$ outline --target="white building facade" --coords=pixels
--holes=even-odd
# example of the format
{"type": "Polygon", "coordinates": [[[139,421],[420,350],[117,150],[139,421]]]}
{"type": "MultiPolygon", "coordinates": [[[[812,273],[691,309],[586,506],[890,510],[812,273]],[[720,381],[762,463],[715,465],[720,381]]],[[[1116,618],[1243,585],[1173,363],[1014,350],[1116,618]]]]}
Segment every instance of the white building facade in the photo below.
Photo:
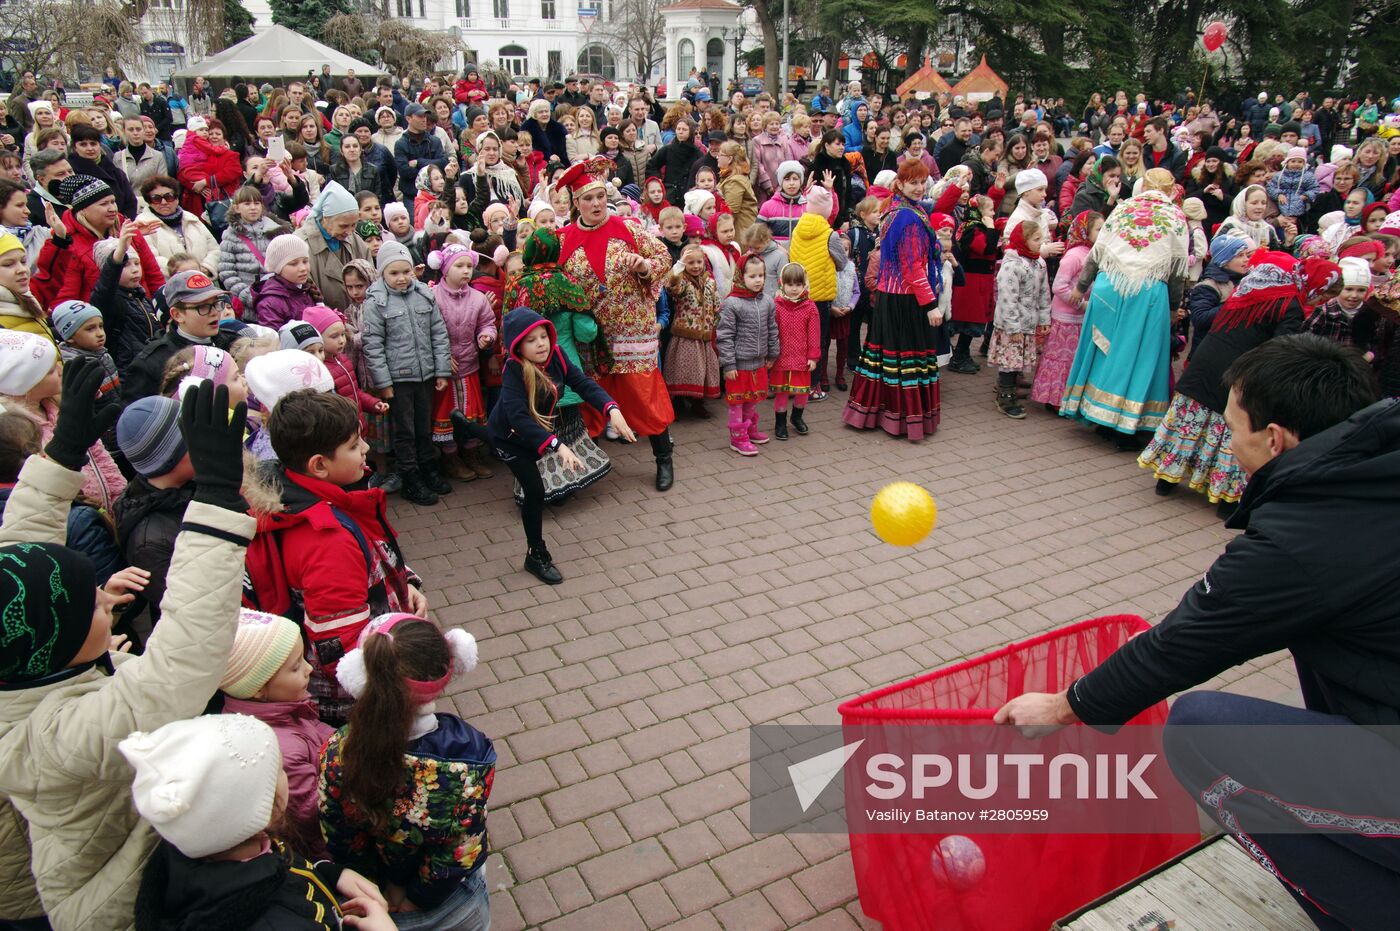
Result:
{"type": "Polygon", "coordinates": [[[729,0],[682,0],[661,9],[665,24],[667,97],[678,98],[693,68],[717,78],[721,88],[726,87],[732,78],[744,76],[747,72],[741,64],[736,67],[740,53],[756,45],[760,38],[754,14],[729,0]]]}

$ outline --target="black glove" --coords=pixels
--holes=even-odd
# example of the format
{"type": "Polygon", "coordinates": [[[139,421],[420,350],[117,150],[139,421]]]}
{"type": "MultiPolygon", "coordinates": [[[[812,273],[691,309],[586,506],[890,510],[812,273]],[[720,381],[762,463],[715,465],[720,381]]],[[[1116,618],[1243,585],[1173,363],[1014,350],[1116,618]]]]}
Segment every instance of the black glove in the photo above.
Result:
{"type": "Polygon", "coordinates": [[[195,492],[192,499],[226,509],[241,512],[248,510],[241,493],[243,470],[243,443],[247,414],[246,403],[240,402],[230,415],[228,411],[228,390],[226,386],[215,387],[211,381],[206,380],[185,393],[181,414],[181,427],[195,475],[195,492]]]}
{"type": "Polygon", "coordinates": [[[120,406],[113,404],[99,411],[96,402],[97,393],[104,378],[103,366],[97,359],[78,358],[65,365],[62,375],[62,390],[58,417],[52,437],[45,449],[48,458],[68,469],[76,471],[86,464],[89,449],[116,421],[121,411],[120,406]]]}

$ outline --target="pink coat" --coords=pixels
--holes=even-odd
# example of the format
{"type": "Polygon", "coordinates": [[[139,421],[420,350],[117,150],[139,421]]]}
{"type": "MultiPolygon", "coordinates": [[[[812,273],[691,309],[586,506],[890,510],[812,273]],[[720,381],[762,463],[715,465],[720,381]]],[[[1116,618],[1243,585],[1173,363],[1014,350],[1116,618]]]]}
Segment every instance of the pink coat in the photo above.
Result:
{"type": "Polygon", "coordinates": [[[291,702],[267,702],[241,699],[225,696],[223,712],[254,716],[271,727],[277,736],[289,788],[286,829],[294,848],[313,861],[327,857],[320,829],[317,790],[320,754],[334,729],[319,720],[314,701],[309,699],[291,702]]]}
{"type": "Polygon", "coordinates": [[[1070,248],[1063,254],[1052,288],[1051,316],[1053,322],[1068,323],[1082,323],[1087,301],[1076,309],[1065,300],[1075,287],[1091,248],[1083,243],[1070,248]]]}
{"type": "Polygon", "coordinates": [[[477,373],[479,366],[479,337],[488,335],[494,339],[498,334],[495,324],[495,317],[490,300],[485,294],[468,286],[454,293],[440,280],[432,289],[448,332],[452,359],[456,364],[456,376],[461,377],[477,373]]]}
{"type": "Polygon", "coordinates": [[[779,190],[778,169],[782,162],[791,158],[791,149],[788,135],[781,133],[773,137],[764,131],[752,139],[752,148],[755,176],[755,187],[758,198],[764,200],[779,190]]]}
{"type": "Polygon", "coordinates": [[[806,371],[808,361],[818,361],[821,353],[820,323],[816,304],[808,298],[796,303],[790,301],[780,293],[775,298],[775,311],[780,347],[779,355],[772,368],[778,371],[806,371]]]}
{"type": "MultiPolygon", "coordinates": [[[[80,491],[85,498],[110,512],[114,500],[125,490],[127,481],[100,440],[89,448],[87,461],[80,470],[84,480],[80,491]]],[[[46,446],[52,438],[58,414],[58,405],[56,399],[49,398],[40,402],[38,411],[21,399],[6,399],[5,408],[28,417],[39,426],[41,435],[41,447],[46,446]]]]}

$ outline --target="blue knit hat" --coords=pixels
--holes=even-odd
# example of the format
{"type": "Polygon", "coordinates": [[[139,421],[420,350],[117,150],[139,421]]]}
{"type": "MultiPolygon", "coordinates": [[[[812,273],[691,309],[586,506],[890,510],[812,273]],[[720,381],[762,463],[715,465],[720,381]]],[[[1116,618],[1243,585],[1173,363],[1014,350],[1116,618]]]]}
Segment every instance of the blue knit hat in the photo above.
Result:
{"type": "Polygon", "coordinates": [[[1211,260],[1214,265],[1223,266],[1236,257],[1242,250],[1255,248],[1249,239],[1228,234],[1217,236],[1211,243],[1210,248],[1211,260]]]}
{"type": "Polygon", "coordinates": [[[51,323],[62,339],[68,340],[89,320],[102,317],[101,311],[92,304],[79,300],[69,300],[56,305],[51,314],[51,323]]]}
{"type": "Polygon", "coordinates": [[[175,468],[188,451],[180,427],[180,404],[171,398],[152,396],[136,400],[123,411],[117,423],[117,440],[119,448],[136,471],[144,477],[156,477],[167,474],[175,468]]]}

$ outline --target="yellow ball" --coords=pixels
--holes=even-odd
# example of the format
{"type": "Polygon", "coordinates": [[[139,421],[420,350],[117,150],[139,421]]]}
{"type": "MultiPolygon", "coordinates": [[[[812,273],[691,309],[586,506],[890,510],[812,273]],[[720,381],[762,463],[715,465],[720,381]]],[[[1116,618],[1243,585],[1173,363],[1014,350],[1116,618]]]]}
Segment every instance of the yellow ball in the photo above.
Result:
{"type": "Polygon", "coordinates": [[[925,489],[911,482],[902,481],[889,484],[880,490],[875,497],[871,509],[871,519],[876,534],[887,543],[898,546],[912,546],[923,540],[933,529],[937,518],[937,509],[933,498],[925,489]]]}

